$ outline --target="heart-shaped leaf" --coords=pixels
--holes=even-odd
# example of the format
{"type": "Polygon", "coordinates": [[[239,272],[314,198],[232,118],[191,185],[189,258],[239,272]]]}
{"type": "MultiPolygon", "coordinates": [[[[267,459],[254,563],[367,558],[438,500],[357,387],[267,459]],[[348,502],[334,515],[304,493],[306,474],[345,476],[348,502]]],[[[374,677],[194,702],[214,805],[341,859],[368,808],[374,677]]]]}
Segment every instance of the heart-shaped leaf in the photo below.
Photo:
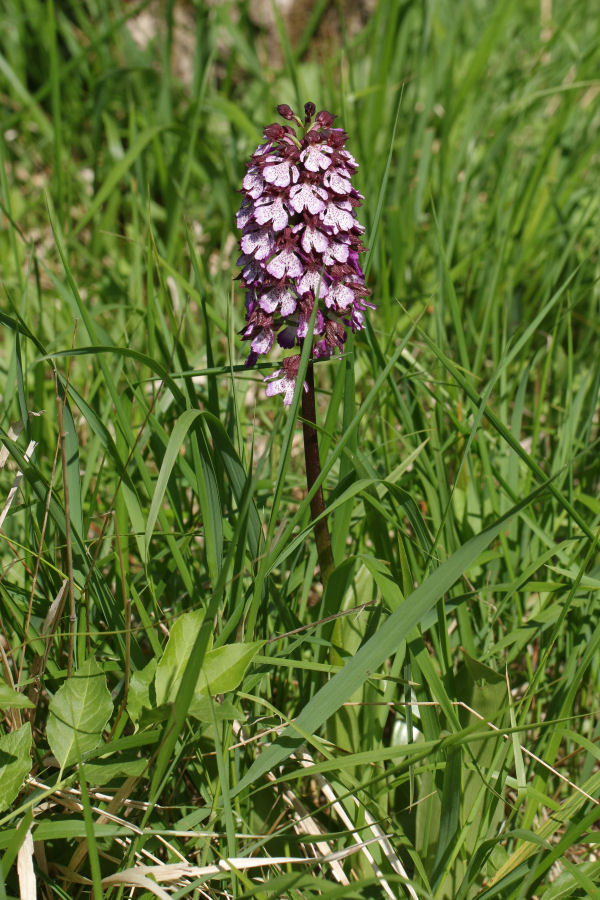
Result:
{"type": "Polygon", "coordinates": [[[59,689],[50,702],[47,730],[47,738],[52,751],[62,768],[79,760],[82,755],[98,746],[101,740],[101,736],[113,710],[113,704],[107,687],[104,673],[94,658],[90,657],[79,668],[59,689]]]}

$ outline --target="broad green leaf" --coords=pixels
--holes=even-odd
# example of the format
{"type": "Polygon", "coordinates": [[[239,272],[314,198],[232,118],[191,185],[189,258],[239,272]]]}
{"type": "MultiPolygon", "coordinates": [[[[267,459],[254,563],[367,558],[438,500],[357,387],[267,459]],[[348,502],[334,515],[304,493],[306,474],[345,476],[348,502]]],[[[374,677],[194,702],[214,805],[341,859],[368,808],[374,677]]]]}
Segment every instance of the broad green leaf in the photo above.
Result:
{"type": "Polygon", "coordinates": [[[141,714],[142,708],[150,708],[151,704],[150,689],[155,676],[157,666],[157,662],[156,658],[152,658],[148,664],[142,669],[135,671],[131,678],[127,702],[127,710],[132,722],[137,723],[141,714]]]}
{"type": "MultiPolygon", "coordinates": [[[[190,655],[204,618],[204,612],[198,611],[184,614],[172,625],[170,636],[162,658],[157,666],[155,684],[157,706],[174,701],[190,655]]],[[[197,698],[201,695],[226,693],[235,689],[241,681],[248,666],[263,644],[262,642],[229,644],[207,651],[203,663],[195,691],[197,698]]],[[[194,700],[189,711],[198,718],[204,719],[204,708],[201,703],[197,708],[194,700]]]]}
{"type": "Polygon", "coordinates": [[[561,872],[543,894],[544,900],[567,900],[574,897],[586,895],[576,890],[587,889],[589,897],[594,897],[594,891],[600,882],[600,860],[593,859],[588,862],[573,863],[563,858],[562,863],[567,863],[567,871],[561,872]]]}
{"type": "Polygon", "coordinates": [[[197,691],[201,693],[220,694],[234,690],[240,683],[249,665],[254,657],[263,646],[265,642],[253,642],[251,643],[240,643],[224,645],[207,652],[201,671],[197,687],[197,691]]]}
{"type": "Polygon", "coordinates": [[[204,611],[195,611],[181,615],[171,627],[169,638],[162,657],[157,666],[155,679],[156,705],[159,706],[167,702],[174,700],[192,649],[204,619],[204,611]]]}
{"type": "Polygon", "coordinates": [[[18,709],[33,708],[34,704],[23,694],[13,689],[3,682],[0,682],[0,709],[5,710],[14,708],[18,709]]]}
{"type": "Polygon", "coordinates": [[[17,730],[0,737],[0,811],[6,810],[12,803],[19,792],[25,778],[31,769],[32,763],[30,753],[32,739],[30,723],[28,722],[17,730]]]}
{"type": "MultiPolygon", "coordinates": [[[[460,767],[457,763],[457,748],[450,749],[445,764],[442,792],[437,791],[433,772],[426,773],[421,782],[420,789],[424,798],[417,806],[417,839],[425,849],[425,835],[427,839],[427,855],[435,873],[438,896],[448,898],[455,897],[466,875],[467,864],[481,843],[497,834],[504,814],[504,802],[502,796],[494,791],[495,780],[508,750],[500,733],[491,732],[485,739],[470,737],[460,747],[460,767]],[[466,858],[456,857],[460,846],[466,847],[466,858]]],[[[501,727],[506,717],[505,699],[507,690],[505,679],[487,666],[465,655],[467,664],[461,667],[455,677],[456,698],[478,713],[474,716],[465,708],[460,708],[460,723],[466,730],[474,727],[480,729],[483,720],[501,727]]]]}
{"type": "Polygon", "coordinates": [[[107,687],[104,673],[94,658],[90,657],[79,668],[59,689],[50,702],[47,730],[47,737],[52,752],[62,768],[79,760],[82,755],[98,746],[101,740],[101,736],[113,710],[113,704],[107,687]]]}

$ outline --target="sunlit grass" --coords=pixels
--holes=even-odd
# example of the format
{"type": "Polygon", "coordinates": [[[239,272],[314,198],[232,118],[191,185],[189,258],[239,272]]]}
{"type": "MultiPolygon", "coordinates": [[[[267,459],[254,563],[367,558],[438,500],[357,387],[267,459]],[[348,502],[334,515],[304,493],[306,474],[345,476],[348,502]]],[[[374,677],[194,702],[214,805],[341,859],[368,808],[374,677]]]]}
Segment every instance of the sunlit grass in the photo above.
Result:
{"type": "Polygon", "coordinates": [[[283,18],[262,29],[245,3],[147,4],[5,0],[0,52],[2,119],[0,154],[3,403],[1,641],[3,680],[33,702],[33,710],[6,694],[0,749],[0,886],[8,897],[20,896],[16,859],[32,858],[24,838],[31,824],[38,890],[49,897],[116,896],[136,883],[135,896],[438,898],[588,898],[600,890],[597,839],[599,760],[599,359],[598,179],[600,174],[599,23],[585,4],[408,4],[379,0],[361,26],[319,2],[298,35],[283,18]],[[316,365],[322,472],[336,566],[325,593],[319,587],[298,424],[263,391],[264,369],[244,370],[243,294],[236,280],[238,191],[247,158],[281,102],[302,105],[307,99],[339,115],[358,163],[369,285],[378,307],[344,359],[316,365]],[[101,744],[61,770],[52,736],[53,698],[90,655],[98,661],[114,707],[101,744]],[[178,618],[195,611],[205,623],[174,655],[182,667],[174,688],[161,694],[154,674],[178,618]],[[194,694],[197,672],[245,645],[252,662],[235,664],[215,703],[194,694]],[[32,722],[32,770],[6,801],[15,736],[32,722]]]}

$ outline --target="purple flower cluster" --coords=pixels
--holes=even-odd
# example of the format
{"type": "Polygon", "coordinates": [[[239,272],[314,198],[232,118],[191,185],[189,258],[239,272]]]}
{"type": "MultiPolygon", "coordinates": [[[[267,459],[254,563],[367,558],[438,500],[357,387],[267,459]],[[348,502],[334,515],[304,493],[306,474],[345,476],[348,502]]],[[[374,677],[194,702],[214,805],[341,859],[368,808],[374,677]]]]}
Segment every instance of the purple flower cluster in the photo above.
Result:
{"type": "MultiPolygon", "coordinates": [[[[356,217],[356,210],[363,198],[350,182],[358,167],[354,158],[345,148],[347,136],[343,129],[332,127],[335,116],[324,110],[315,115],[315,104],[306,103],[304,124],[287,105],[279,105],[277,111],[286,121],[295,123],[300,131],[290,125],[271,124],[264,130],[265,142],[252,154],[243,183],[243,199],[236,221],[242,232],[239,264],[246,289],[246,326],[241,334],[252,345],[247,364],[254,365],[259,356],[269,353],[275,341],[286,350],[303,344],[316,300],[318,304],[314,322],[312,358],[323,358],[342,353],[348,326],[355,332],[363,328],[365,307],[371,307],[358,255],[365,250],[361,237],[363,230],[356,217]]],[[[292,402],[300,359],[298,353],[283,359],[282,368],[268,378],[267,396],[282,393],[285,406],[292,402]]]]}

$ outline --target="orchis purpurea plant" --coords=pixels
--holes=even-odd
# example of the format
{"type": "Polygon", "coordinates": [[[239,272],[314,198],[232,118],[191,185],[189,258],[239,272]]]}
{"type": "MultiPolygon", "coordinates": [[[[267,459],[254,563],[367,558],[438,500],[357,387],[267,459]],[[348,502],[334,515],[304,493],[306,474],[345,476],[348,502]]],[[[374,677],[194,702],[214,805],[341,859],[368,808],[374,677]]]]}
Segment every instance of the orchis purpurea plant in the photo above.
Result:
{"type": "MultiPolygon", "coordinates": [[[[315,115],[315,104],[306,102],[303,123],[286,104],[276,108],[288,125],[270,124],[264,131],[265,140],[251,156],[242,189],[243,199],[236,221],[242,232],[239,277],[246,286],[246,323],[242,339],[250,342],[249,367],[271,351],[276,341],[280,348],[297,351],[283,358],[280,368],[266,379],[268,397],[281,393],[285,405],[292,404],[300,362],[300,352],[307,337],[310,319],[315,311],[310,357],[302,397],[302,408],[308,488],[309,492],[320,472],[315,413],[313,361],[338,354],[341,359],[348,328],[355,332],[363,328],[365,307],[371,307],[359,256],[365,249],[361,236],[364,230],[356,218],[356,209],[364,198],[350,181],[359,166],[345,146],[347,135],[343,129],[333,127],[335,116],[324,110],[315,115]]],[[[326,579],[333,564],[329,535],[325,518],[315,524],[322,579],[326,579]]],[[[310,505],[314,519],[324,511],[322,490],[317,491],[310,505]]]]}

